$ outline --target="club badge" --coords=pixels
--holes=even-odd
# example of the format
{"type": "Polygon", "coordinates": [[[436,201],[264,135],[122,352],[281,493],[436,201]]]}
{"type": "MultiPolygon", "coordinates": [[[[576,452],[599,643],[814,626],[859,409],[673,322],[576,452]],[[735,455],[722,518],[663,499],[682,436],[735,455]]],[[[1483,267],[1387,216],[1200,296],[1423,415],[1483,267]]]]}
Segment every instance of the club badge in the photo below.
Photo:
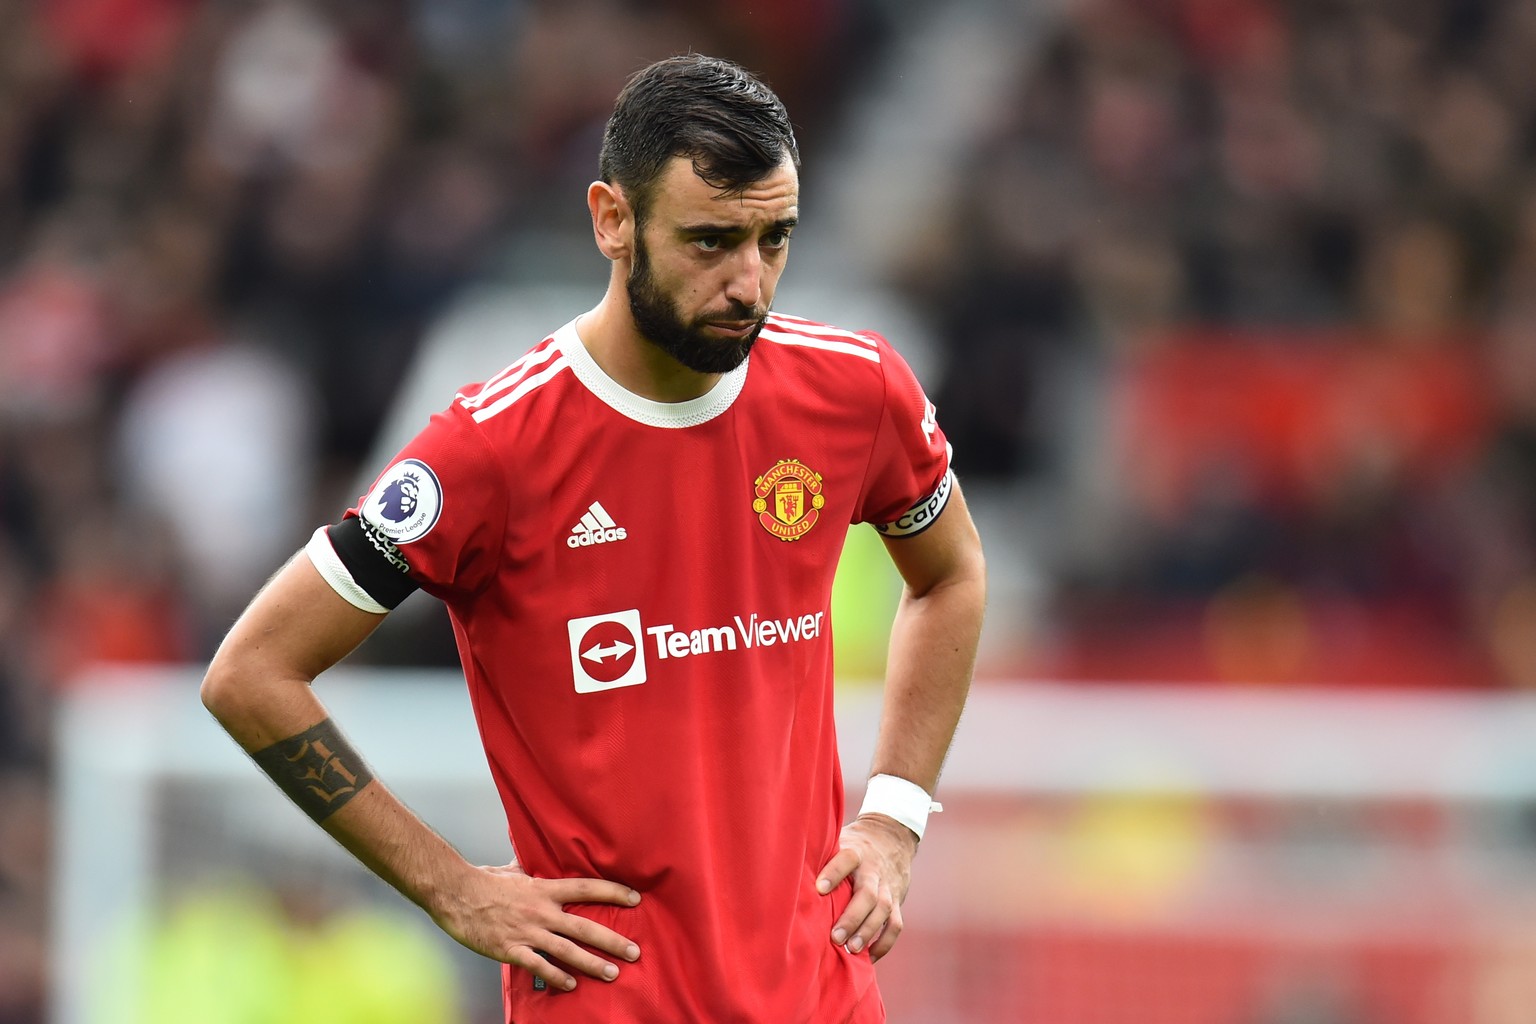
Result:
{"type": "Polygon", "coordinates": [[[797,541],[814,527],[825,503],[821,476],[796,459],[780,461],[754,482],[754,499],[752,507],[764,529],[782,541],[797,541]]]}

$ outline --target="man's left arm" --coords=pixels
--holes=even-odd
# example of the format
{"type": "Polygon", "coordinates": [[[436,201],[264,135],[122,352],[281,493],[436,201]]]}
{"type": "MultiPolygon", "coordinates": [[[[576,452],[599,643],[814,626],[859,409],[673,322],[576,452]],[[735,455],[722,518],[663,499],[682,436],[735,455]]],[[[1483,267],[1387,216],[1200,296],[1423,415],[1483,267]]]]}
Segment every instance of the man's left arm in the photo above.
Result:
{"type": "MultiPolygon", "coordinates": [[[[906,585],[892,628],[880,728],[871,775],[894,776],[932,795],[962,710],[972,677],[985,600],[985,568],[978,535],[957,484],[945,510],[931,526],[915,536],[885,538],[886,546],[906,585]]],[[[832,931],[832,941],[856,953],[867,946],[874,961],[891,951],[902,929],[901,905],[909,888],[911,862],[920,838],[912,828],[883,813],[863,813],[842,830],[839,853],[821,870],[817,889],[825,895],[851,875],[855,893],[832,931]]]]}

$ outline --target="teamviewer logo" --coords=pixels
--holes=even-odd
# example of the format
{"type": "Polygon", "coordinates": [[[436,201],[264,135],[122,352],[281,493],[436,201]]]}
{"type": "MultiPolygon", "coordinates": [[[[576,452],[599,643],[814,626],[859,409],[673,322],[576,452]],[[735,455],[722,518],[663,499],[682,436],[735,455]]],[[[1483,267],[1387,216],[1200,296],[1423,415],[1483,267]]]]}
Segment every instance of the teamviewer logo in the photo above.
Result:
{"type": "Polygon", "coordinates": [[[589,693],[641,684],[646,681],[646,674],[640,614],[637,608],[625,611],[568,620],[568,630],[575,691],[579,693],[589,693]]]}

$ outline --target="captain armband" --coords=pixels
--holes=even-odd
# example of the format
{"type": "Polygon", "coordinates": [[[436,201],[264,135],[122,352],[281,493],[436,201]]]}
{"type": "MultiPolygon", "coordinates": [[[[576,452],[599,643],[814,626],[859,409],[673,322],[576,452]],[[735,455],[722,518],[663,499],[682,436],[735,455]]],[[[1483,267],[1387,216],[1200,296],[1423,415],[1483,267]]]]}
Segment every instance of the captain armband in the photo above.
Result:
{"type": "Polygon", "coordinates": [[[370,769],[329,718],[301,733],[251,754],[256,763],[300,809],[316,822],[322,822],[348,802],[373,779],[370,769]]]}
{"type": "Polygon", "coordinates": [[[953,470],[947,470],[933,494],[919,501],[894,522],[887,524],[875,524],[875,528],[882,536],[897,538],[911,537],[921,533],[933,524],[946,506],[954,490],[955,480],[953,470]]]}
{"type": "Polygon", "coordinates": [[[942,811],[942,804],[932,800],[931,796],[918,785],[900,777],[884,774],[878,774],[869,779],[859,814],[877,813],[893,819],[910,829],[921,841],[930,813],[942,811]]]}
{"type": "Polygon", "coordinates": [[[350,516],[339,523],[318,529],[304,549],[316,568],[338,594],[359,609],[382,615],[395,607],[419,587],[408,574],[409,567],[398,547],[374,527],[358,517],[350,516]]]}

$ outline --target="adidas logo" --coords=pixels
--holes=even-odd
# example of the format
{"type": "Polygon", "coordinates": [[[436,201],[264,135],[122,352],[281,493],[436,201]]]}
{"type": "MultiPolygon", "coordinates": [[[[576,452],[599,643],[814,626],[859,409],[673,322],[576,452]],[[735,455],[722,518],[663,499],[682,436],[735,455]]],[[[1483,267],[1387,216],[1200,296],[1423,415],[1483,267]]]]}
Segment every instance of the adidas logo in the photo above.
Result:
{"type": "Polygon", "coordinates": [[[627,537],[626,529],[618,526],[599,502],[593,502],[577,524],[571,530],[566,542],[571,549],[623,540],[627,537]]]}

